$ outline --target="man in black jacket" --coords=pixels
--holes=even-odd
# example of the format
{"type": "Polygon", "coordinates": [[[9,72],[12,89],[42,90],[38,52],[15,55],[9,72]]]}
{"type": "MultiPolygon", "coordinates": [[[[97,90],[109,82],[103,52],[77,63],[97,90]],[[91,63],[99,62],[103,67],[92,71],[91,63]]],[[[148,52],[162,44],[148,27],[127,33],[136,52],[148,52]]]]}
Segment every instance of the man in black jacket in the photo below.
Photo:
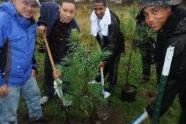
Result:
{"type": "MultiPolygon", "coordinates": [[[[163,67],[165,55],[166,53],[166,49],[171,45],[175,46],[175,51],[172,62],[171,66],[170,71],[165,89],[161,108],[160,113],[161,115],[167,111],[171,105],[177,94],[178,95],[179,95],[180,102],[182,110],[181,117],[179,123],[180,124],[185,124],[186,122],[186,67],[186,11],[178,5],[183,1],[179,0],[142,0],[140,1],[141,7],[141,17],[144,18],[144,19],[148,26],[158,33],[157,37],[156,48],[156,56],[155,54],[158,76],[158,80],[160,79],[160,75],[163,67]]],[[[155,102],[153,102],[146,109],[148,113],[151,117],[153,116],[153,112],[155,109],[155,102]]]]}
{"type": "MultiPolygon", "coordinates": [[[[108,53],[108,57],[107,55],[102,61],[101,60],[100,67],[104,67],[104,74],[107,78],[108,76],[107,80],[109,83],[109,89],[107,90],[111,91],[114,87],[117,81],[117,76],[118,66],[122,50],[123,50],[123,35],[120,29],[120,22],[116,14],[115,14],[111,11],[109,9],[106,4],[105,0],[94,0],[93,3],[93,11],[91,15],[91,34],[97,39],[99,44],[101,48],[104,53],[108,53]]],[[[100,81],[100,79],[97,79],[97,81],[100,81]]]]}
{"type": "MultiPolygon", "coordinates": [[[[80,33],[80,30],[77,24],[75,19],[74,19],[76,7],[75,9],[75,1],[73,0],[60,0],[58,4],[54,2],[44,2],[41,7],[40,12],[40,17],[38,23],[39,27],[38,28],[41,34],[42,34],[46,33],[50,49],[51,49],[52,56],[55,64],[59,64],[64,57],[68,54],[69,50],[69,44],[71,43],[70,38],[71,30],[73,29],[77,29],[80,33]]],[[[57,78],[60,74],[58,68],[57,70],[52,72],[52,70],[48,55],[46,54],[45,58],[44,73],[44,81],[46,85],[46,92],[48,97],[51,98],[54,96],[53,79],[53,78],[57,78]]]]}

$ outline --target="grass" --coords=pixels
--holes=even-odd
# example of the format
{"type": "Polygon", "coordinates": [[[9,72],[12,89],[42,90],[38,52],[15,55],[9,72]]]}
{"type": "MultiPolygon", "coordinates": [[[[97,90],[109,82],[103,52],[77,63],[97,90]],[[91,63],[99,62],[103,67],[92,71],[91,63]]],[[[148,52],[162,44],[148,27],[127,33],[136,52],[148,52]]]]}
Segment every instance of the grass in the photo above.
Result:
{"type": "MultiPolygon", "coordinates": [[[[129,33],[126,37],[127,40],[126,45],[126,53],[122,55],[120,62],[119,68],[118,79],[116,90],[116,91],[111,98],[111,104],[115,109],[119,110],[124,114],[122,115],[125,120],[126,124],[129,124],[132,119],[133,119],[144,111],[144,109],[148,103],[148,99],[141,94],[145,91],[156,91],[156,83],[155,68],[156,67],[152,66],[152,71],[151,78],[149,82],[144,84],[140,83],[141,75],[142,74],[141,57],[141,56],[137,49],[133,54],[132,59],[132,64],[129,78],[129,82],[136,85],[137,87],[137,94],[136,101],[131,103],[121,101],[120,98],[120,89],[125,79],[125,75],[126,65],[128,58],[129,52],[131,47],[130,43],[131,41],[131,37],[129,33]]],[[[81,28],[81,41],[88,45],[86,47],[97,46],[97,50],[99,47],[96,40],[90,35],[90,23],[89,19],[91,11],[91,5],[89,4],[79,4],[77,7],[77,11],[76,18],[81,28]]],[[[43,107],[45,116],[52,120],[52,124],[62,124],[65,118],[64,112],[61,107],[60,101],[57,99],[51,101],[45,106],[43,107]]],[[[170,110],[161,118],[160,122],[163,124],[174,124],[176,123],[179,116],[180,110],[180,108],[178,104],[178,100],[175,100],[175,101],[170,110]]],[[[115,12],[116,12],[119,17],[120,18],[122,27],[126,27],[127,20],[131,19],[131,17],[129,13],[129,7],[131,6],[124,6],[113,4],[115,5],[111,5],[111,9],[115,12]]],[[[43,76],[44,54],[40,53],[39,54],[36,50],[37,60],[39,63],[39,69],[38,82],[41,89],[42,94],[43,92],[43,86],[44,88],[43,80],[43,76]]],[[[20,114],[25,114],[26,110],[26,106],[24,102],[23,103],[21,99],[19,110],[20,114]]],[[[149,119],[143,124],[150,124],[150,123],[149,119]]],[[[92,77],[90,77],[91,81],[92,77]]],[[[126,29],[121,28],[124,30],[126,29]]]]}

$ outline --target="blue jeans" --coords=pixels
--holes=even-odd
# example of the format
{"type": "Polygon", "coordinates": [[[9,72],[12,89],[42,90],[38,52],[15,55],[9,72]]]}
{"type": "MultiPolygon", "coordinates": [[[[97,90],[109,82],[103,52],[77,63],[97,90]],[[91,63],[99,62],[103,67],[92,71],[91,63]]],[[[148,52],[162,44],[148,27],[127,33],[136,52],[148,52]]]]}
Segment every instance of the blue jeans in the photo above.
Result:
{"type": "Polygon", "coordinates": [[[40,100],[41,97],[39,88],[36,81],[34,77],[30,77],[24,85],[20,87],[13,87],[9,86],[9,91],[8,95],[4,96],[0,96],[0,124],[17,124],[17,111],[20,95],[21,94],[24,98],[26,101],[28,107],[29,113],[29,117],[35,119],[37,119],[43,116],[41,107],[40,100]]]}

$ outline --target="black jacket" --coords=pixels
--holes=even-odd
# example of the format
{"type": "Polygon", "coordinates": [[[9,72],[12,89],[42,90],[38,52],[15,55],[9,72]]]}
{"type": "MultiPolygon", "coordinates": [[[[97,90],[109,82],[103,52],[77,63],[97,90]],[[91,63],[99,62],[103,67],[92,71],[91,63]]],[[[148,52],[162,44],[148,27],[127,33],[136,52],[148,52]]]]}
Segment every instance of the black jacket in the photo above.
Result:
{"type": "Polygon", "coordinates": [[[102,50],[107,51],[111,52],[110,53],[110,55],[104,59],[104,61],[108,61],[113,60],[114,57],[121,54],[122,51],[124,51],[124,37],[122,32],[121,31],[120,27],[120,23],[119,19],[116,14],[115,14],[111,11],[110,10],[111,16],[111,24],[109,26],[109,32],[107,37],[105,36],[103,36],[102,40],[99,35],[96,36],[98,37],[96,37],[100,45],[102,50]]]}
{"type": "MultiPolygon", "coordinates": [[[[55,23],[60,17],[59,8],[59,4],[58,4],[54,2],[46,2],[42,3],[40,10],[40,16],[38,22],[39,27],[40,25],[44,25],[47,26],[47,36],[49,36],[55,23]]],[[[73,19],[70,23],[69,30],[68,28],[69,35],[72,29],[76,29],[80,32],[79,26],[78,25],[75,19],[73,19]]]]}
{"type": "Polygon", "coordinates": [[[171,16],[169,18],[167,22],[164,26],[158,33],[156,45],[156,54],[157,70],[159,74],[158,76],[159,78],[163,67],[166,50],[169,45],[171,45],[175,46],[175,51],[172,62],[170,72],[168,79],[169,80],[175,80],[179,82],[181,82],[185,80],[186,78],[186,11],[178,6],[174,6],[176,7],[173,7],[173,12],[171,16]]]}
{"type": "Polygon", "coordinates": [[[71,31],[76,28],[79,33],[80,31],[79,27],[75,19],[72,19],[72,20],[69,24],[67,28],[67,34],[64,34],[65,40],[66,43],[63,44],[59,42],[55,43],[56,42],[49,40],[51,39],[51,35],[53,30],[53,28],[60,17],[59,6],[57,3],[53,2],[43,2],[40,11],[40,16],[38,21],[38,25],[45,25],[47,28],[47,37],[49,44],[49,46],[51,50],[53,58],[55,62],[59,63],[64,56],[66,56],[69,50],[69,49],[67,44],[71,44],[70,38],[71,34],[71,31]]]}

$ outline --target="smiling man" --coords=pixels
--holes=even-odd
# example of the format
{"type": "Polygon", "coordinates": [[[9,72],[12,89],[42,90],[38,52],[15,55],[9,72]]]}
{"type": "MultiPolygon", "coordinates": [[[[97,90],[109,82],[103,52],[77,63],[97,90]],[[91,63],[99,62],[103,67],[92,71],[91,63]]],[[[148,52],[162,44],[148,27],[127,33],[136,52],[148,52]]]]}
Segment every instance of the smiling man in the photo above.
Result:
{"type": "MultiPolygon", "coordinates": [[[[175,46],[175,51],[172,62],[170,72],[165,89],[162,106],[161,109],[161,115],[167,111],[173,102],[174,98],[175,100],[176,95],[180,95],[179,96],[182,112],[179,124],[185,124],[186,122],[186,67],[186,11],[179,5],[183,1],[179,0],[142,0],[140,1],[141,9],[141,18],[145,21],[148,26],[158,33],[157,37],[156,48],[156,56],[155,54],[158,77],[158,81],[159,81],[161,72],[163,67],[166,51],[166,50],[170,45],[175,46]]],[[[155,109],[155,104],[153,103],[147,107],[147,111],[150,116],[152,117],[155,109]]]]}
{"type": "Polygon", "coordinates": [[[34,48],[35,44],[36,34],[37,25],[34,19],[36,13],[40,6],[39,0],[12,0],[12,2],[1,3],[0,6],[0,124],[17,124],[17,110],[19,102],[20,96],[21,95],[24,97],[28,106],[29,113],[29,117],[35,121],[41,121],[43,116],[40,103],[40,98],[41,98],[39,89],[37,83],[35,79],[35,74],[36,64],[34,58],[34,48]]]}
{"type": "MultiPolygon", "coordinates": [[[[71,30],[75,28],[79,31],[80,31],[78,26],[74,18],[76,9],[74,0],[60,0],[59,4],[58,4],[54,2],[46,2],[42,4],[40,12],[39,25],[38,29],[42,35],[46,35],[44,34],[46,33],[49,44],[51,51],[55,64],[56,64],[60,63],[63,58],[68,54],[69,50],[68,44],[70,43],[70,34],[71,30]]],[[[47,53],[45,57],[44,76],[44,80],[46,87],[46,93],[49,98],[51,98],[54,96],[53,79],[54,78],[58,77],[59,75],[60,74],[56,73],[60,71],[52,72],[52,70],[51,65],[47,53]]]]}

